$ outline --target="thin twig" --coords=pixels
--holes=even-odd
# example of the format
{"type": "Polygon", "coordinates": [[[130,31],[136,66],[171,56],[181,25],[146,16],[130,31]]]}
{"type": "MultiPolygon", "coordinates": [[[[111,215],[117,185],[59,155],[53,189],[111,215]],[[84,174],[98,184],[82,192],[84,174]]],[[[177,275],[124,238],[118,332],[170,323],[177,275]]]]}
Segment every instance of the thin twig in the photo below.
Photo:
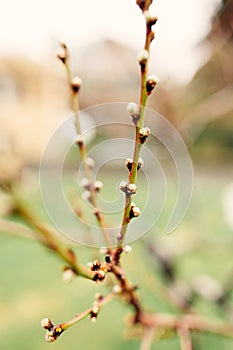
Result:
{"type": "Polygon", "coordinates": [[[75,114],[75,126],[78,137],[76,143],[79,148],[81,159],[83,162],[85,177],[87,178],[90,185],[89,187],[90,195],[91,196],[90,200],[94,208],[93,212],[97,220],[99,226],[103,234],[105,241],[107,247],[109,248],[113,245],[106,229],[106,224],[105,224],[103,215],[100,210],[98,205],[98,201],[97,192],[94,185],[92,177],[92,172],[86,161],[87,153],[85,142],[84,142],[81,128],[79,118],[79,114],[80,110],[79,105],[79,92],[81,85],[81,78],[73,78],[71,71],[70,54],[67,47],[65,43],[60,43],[64,53],[58,55],[58,58],[61,60],[65,67],[68,82],[70,90],[72,104],[73,110],[75,114]]]}
{"type": "Polygon", "coordinates": [[[186,327],[180,327],[177,329],[177,333],[180,339],[181,350],[192,350],[191,334],[190,333],[189,329],[186,327]]]}
{"type": "Polygon", "coordinates": [[[45,339],[49,342],[54,342],[64,331],[89,315],[91,316],[91,320],[95,322],[98,315],[102,306],[103,306],[110,301],[111,301],[116,294],[114,292],[110,292],[106,297],[98,296],[97,300],[95,300],[94,305],[86,310],[77,314],[75,317],[68,321],[64,323],[57,325],[53,325],[50,319],[43,319],[41,322],[42,327],[46,329],[47,329],[47,334],[46,332],[45,339]]]}
{"type": "Polygon", "coordinates": [[[154,327],[150,327],[152,328],[148,328],[145,332],[144,336],[141,343],[140,350],[150,350],[153,342],[154,334],[154,327]]]}
{"type": "MultiPolygon", "coordinates": [[[[149,64],[150,44],[154,37],[154,33],[151,29],[152,25],[156,24],[157,18],[152,18],[148,19],[148,9],[152,1],[143,1],[143,6],[141,1],[137,2],[137,3],[142,10],[145,19],[146,27],[146,37],[145,41],[144,50],[149,57],[142,63],[139,62],[141,67],[141,73],[140,96],[139,101],[140,109],[138,119],[135,123],[135,137],[132,167],[129,174],[128,179],[128,184],[136,184],[138,164],[142,146],[143,143],[140,140],[140,132],[144,125],[145,112],[145,108],[149,94],[147,88],[148,68],[149,64]]],[[[125,198],[125,207],[121,226],[120,233],[118,237],[118,242],[117,249],[118,253],[121,249],[126,235],[128,225],[130,221],[129,219],[133,195],[126,193],[125,198]]]]}
{"type": "Polygon", "coordinates": [[[72,249],[65,247],[63,243],[59,240],[57,236],[55,236],[51,230],[34,218],[34,217],[28,209],[28,208],[22,201],[22,200],[17,193],[13,192],[12,193],[15,201],[15,205],[18,212],[23,219],[34,229],[39,232],[43,239],[39,239],[44,245],[54,252],[64,260],[76,274],[85,278],[93,280],[94,274],[86,268],[78,263],[76,255],[72,249]]]}
{"type": "Polygon", "coordinates": [[[154,325],[154,327],[158,327],[167,328],[177,329],[181,327],[191,329],[189,330],[211,333],[228,337],[233,338],[233,324],[218,321],[214,321],[210,320],[198,315],[186,314],[188,315],[175,315],[159,313],[157,314],[151,314],[143,312],[140,319],[141,324],[146,327],[150,327],[154,325]]]}
{"type": "Polygon", "coordinates": [[[39,234],[33,230],[21,224],[14,222],[6,220],[0,219],[0,231],[3,232],[17,236],[23,237],[31,239],[40,240],[38,241],[44,242],[43,237],[39,234]]]}

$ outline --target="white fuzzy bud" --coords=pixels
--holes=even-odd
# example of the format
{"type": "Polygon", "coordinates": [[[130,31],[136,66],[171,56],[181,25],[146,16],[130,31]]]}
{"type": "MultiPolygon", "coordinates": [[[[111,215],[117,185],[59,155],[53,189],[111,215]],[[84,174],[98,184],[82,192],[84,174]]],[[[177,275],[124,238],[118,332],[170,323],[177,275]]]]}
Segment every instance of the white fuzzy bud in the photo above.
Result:
{"type": "Polygon", "coordinates": [[[154,83],[154,84],[158,84],[159,83],[159,79],[155,74],[151,74],[153,75],[148,76],[147,81],[150,81],[154,83]]]}
{"type": "Polygon", "coordinates": [[[127,182],[125,181],[121,181],[119,186],[120,190],[125,191],[125,190],[127,186],[127,182]]]}
{"type": "Polygon", "coordinates": [[[139,136],[141,144],[143,144],[147,139],[150,134],[150,129],[148,127],[144,127],[140,129],[139,132],[139,136]]]}
{"type": "Polygon", "coordinates": [[[120,294],[122,290],[120,286],[118,285],[114,285],[112,289],[112,292],[115,294],[120,294]]]}
{"type": "Polygon", "coordinates": [[[75,276],[75,274],[73,270],[71,269],[66,269],[63,273],[63,280],[65,283],[69,283],[72,282],[75,276]]]}
{"type": "Polygon", "coordinates": [[[146,64],[147,60],[148,62],[149,56],[149,52],[147,50],[143,50],[139,52],[138,53],[137,57],[139,64],[146,64]]]}
{"type": "Polygon", "coordinates": [[[131,246],[127,245],[123,247],[123,250],[126,254],[131,252],[132,250],[131,246]]]}
{"type": "Polygon", "coordinates": [[[97,315],[99,311],[99,307],[95,305],[96,306],[93,306],[92,312],[97,315]]]}
{"type": "Polygon", "coordinates": [[[135,194],[137,190],[137,188],[135,184],[133,183],[131,183],[127,185],[127,192],[129,192],[131,194],[135,194]]]}
{"type": "Polygon", "coordinates": [[[88,178],[82,178],[80,182],[80,186],[84,187],[82,188],[87,188],[89,186],[89,182],[88,178]]]}
{"type": "Polygon", "coordinates": [[[50,329],[48,328],[52,327],[52,324],[50,319],[49,318],[45,318],[41,320],[41,327],[45,329],[50,329]]]}
{"type": "Polygon", "coordinates": [[[128,103],[127,107],[127,111],[132,115],[134,115],[138,114],[138,107],[136,103],[132,102],[128,103]]]}
{"type": "Polygon", "coordinates": [[[100,181],[96,181],[94,184],[95,189],[98,191],[103,187],[103,183],[100,181]]]}
{"type": "Polygon", "coordinates": [[[55,334],[54,336],[53,332],[46,332],[45,337],[46,342],[54,342],[56,339],[55,334]]]}
{"type": "Polygon", "coordinates": [[[138,217],[141,213],[140,209],[139,208],[135,206],[133,208],[131,205],[131,209],[130,213],[132,217],[138,217]]]}
{"type": "Polygon", "coordinates": [[[74,77],[71,82],[71,85],[74,92],[78,92],[80,88],[82,85],[82,81],[80,77],[74,77]]]}
{"type": "Polygon", "coordinates": [[[154,74],[149,76],[148,76],[146,84],[147,95],[150,95],[153,90],[158,83],[159,82],[159,78],[154,74]]]}
{"type": "Polygon", "coordinates": [[[145,127],[141,128],[139,132],[141,136],[149,136],[150,132],[150,129],[148,127],[145,127]]]}

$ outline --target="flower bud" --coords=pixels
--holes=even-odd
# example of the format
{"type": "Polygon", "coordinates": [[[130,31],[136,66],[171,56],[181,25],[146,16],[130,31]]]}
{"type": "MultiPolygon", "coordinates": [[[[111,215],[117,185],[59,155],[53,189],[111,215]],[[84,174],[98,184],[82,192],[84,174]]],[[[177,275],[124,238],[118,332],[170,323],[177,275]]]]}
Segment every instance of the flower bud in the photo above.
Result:
{"type": "Polygon", "coordinates": [[[45,335],[45,340],[48,342],[54,342],[57,338],[57,336],[52,332],[47,332],[45,335]]]}
{"type": "Polygon", "coordinates": [[[114,285],[112,289],[112,292],[115,294],[120,294],[122,290],[120,286],[118,285],[114,285]]]}
{"type": "Polygon", "coordinates": [[[149,59],[149,53],[148,51],[144,49],[145,50],[140,51],[137,56],[137,58],[142,70],[144,70],[147,63],[149,59]]]}
{"type": "Polygon", "coordinates": [[[91,315],[91,322],[95,323],[97,321],[97,317],[95,315],[91,315]]]}
{"type": "Polygon", "coordinates": [[[158,19],[155,15],[154,17],[150,15],[149,11],[145,11],[144,13],[146,20],[147,25],[150,29],[157,21],[158,19]]]}
{"type": "Polygon", "coordinates": [[[88,189],[90,184],[89,185],[89,181],[88,178],[82,178],[80,182],[80,186],[82,186],[84,188],[88,189]]]}
{"type": "Polygon", "coordinates": [[[127,182],[125,181],[121,181],[120,185],[119,186],[120,190],[123,190],[121,191],[126,192],[127,182]]]}
{"type": "Polygon", "coordinates": [[[143,144],[147,139],[150,134],[150,129],[148,127],[144,127],[140,129],[139,132],[139,139],[141,144],[143,144]]]}
{"type": "Polygon", "coordinates": [[[137,189],[136,185],[133,183],[131,183],[127,185],[127,192],[130,194],[135,194],[137,189]]]}
{"type": "Polygon", "coordinates": [[[132,250],[131,246],[127,245],[123,247],[123,252],[127,254],[131,252],[132,250]]]}
{"type": "Polygon", "coordinates": [[[138,217],[141,213],[140,209],[138,207],[134,206],[131,205],[130,214],[130,219],[135,218],[133,217],[138,217]]]}
{"type": "Polygon", "coordinates": [[[49,318],[45,318],[41,320],[41,327],[45,329],[49,329],[48,330],[52,328],[53,326],[53,325],[50,319],[49,318]]]}
{"type": "Polygon", "coordinates": [[[98,271],[100,269],[101,265],[101,263],[97,260],[96,260],[92,263],[91,270],[94,271],[98,271]]]}
{"type": "Polygon", "coordinates": [[[139,109],[136,103],[132,102],[130,102],[127,106],[127,110],[131,115],[133,123],[136,125],[140,117],[139,113],[139,109]]]}
{"type": "Polygon", "coordinates": [[[92,313],[98,314],[99,310],[99,307],[96,305],[94,306],[92,311],[94,312],[92,313]]]}
{"type": "Polygon", "coordinates": [[[105,279],[105,272],[101,270],[97,271],[94,277],[93,278],[93,279],[96,283],[101,282],[105,279]]]}
{"type": "Polygon", "coordinates": [[[129,104],[128,102],[127,109],[127,110],[131,115],[138,114],[138,107],[136,103],[132,102],[130,102],[129,104]]]}
{"type": "Polygon", "coordinates": [[[101,190],[100,189],[103,187],[103,183],[101,181],[97,181],[94,183],[94,187],[97,192],[101,190]]]}
{"type": "Polygon", "coordinates": [[[72,282],[75,276],[75,274],[73,270],[69,268],[67,269],[63,272],[63,281],[66,283],[68,283],[72,282]]]}
{"type": "Polygon", "coordinates": [[[133,163],[133,160],[131,158],[127,158],[125,162],[126,166],[127,167],[129,171],[131,171],[133,163]]]}
{"type": "Polygon", "coordinates": [[[106,263],[110,263],[112,259],[110,254],[106,254],[105,259],[106,263]]]}
{"type": "Polygon", "coordinates": [[[82,83],[82,82],[81,78],[77,77],[76,77],[72,79],[71,84],[72,89],[74,93],[76,93],[80,90],[82,83]]]}
{"type": "Polygon", "coordinates": [[[60,59],[63,64],[67,64],[66,63],[67,58],[65,54],[61,52],[58,52],[57,54],[57,58],[60,59]]]}
{"type": "Polygon", "coordinates": [[[147,94],[150,95],[153,90],[158,83],[159,82],[159,78],[154,74],[149,76],[148,76],[147,80],[146,85],[147,94]]]}
{"type": "Polygon", "coordinates": [[[144,162],[142,158],[139,158],[137,170],[139,170],[144,166],[144,162]]]}
{"type": "Polygon", "coordinates": [[[77,135],[76,141],[75,142],[79,147],[83,146],[83,142],[84,143],[82,135],[77,135]]]}
{"type": "Polygon", "coordinates": [[[95,299],[95,303],[97,301],[98,302],[102,300],[103,299],[103,295],[99,293],[96,293],[94,297],[95,299]]]}

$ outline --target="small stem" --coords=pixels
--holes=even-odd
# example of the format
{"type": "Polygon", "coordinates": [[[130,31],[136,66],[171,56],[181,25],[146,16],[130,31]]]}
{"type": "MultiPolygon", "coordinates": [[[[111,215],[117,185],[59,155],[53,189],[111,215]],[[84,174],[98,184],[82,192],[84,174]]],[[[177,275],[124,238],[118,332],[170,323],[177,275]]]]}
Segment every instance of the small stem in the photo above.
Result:
{"type": "Polygon", "coordinates": [[[64,247],[62,243],[58,239],[47,227],[37,221],[22,202],[18,195],[17,195],[12,191],[15,200],[16,206],[18,212],[21,216],[31,227],[35,229],[40,233],[43,238],[38,240],[43,243],[47,247],[58,255],[65,261],[67,262],[72,269],[76,274],[85,278],[93,280],[94,275],[86,268],[77,262],[77,258],[73,250],[69,248],[64,247]]]}
{"type": "Polygon", "coordinates": [[[87,165],[86,160],[87,151],[86,146],[83,140],[81,126],[80,127],[79,114],[80,109],[79,106],[79,100],[78,96],[79,94],[79,90],[74,90],[72,83],[72,77],[69,52],[66,45],[62,44],[62,45],[66,59],[62,61],[64,65],[66,70],[67,80],[69,85],[73,110],[75,114],[75,126],[78,137],[77,144],[79,148],[81,159],[83,163],[85,176],[88,180],[90,184],[90,188],[91,202],[94,208],[94,213],[97,219],[97,222],[103,234],[107,247],[111,247],[112,245],[111,241],[108,234],[106,230],[106,225],[104,221],[103,215],[102,215],[98,206],[98,200],[97,193],[94,187],[92,176],[92,172],[89,166],[87,165]]]}
{"type": "Polygon", "coordinates": [[[153,342],[154,334],[154,327],[150,327],[152,328],[148,328],[145,332],[145,334],[142,340],[140,350],[150,350],[153,342]]]}
{"type": "Polygon", "coordinates": [[[190,330],[210,333],[227,337],[233,338],[233,324],[215,321],[210,320],[197,315],[188,314],[179,316],[180,315],[160,314],[151,314],[144,312],[141,315],[140,321],[145,327],[149,327],[153,326],[156,327],[177,329],[180,328],[187,328],[190,330]]]}
{"type": "Polygon", "coordinates": [[[14,235],[37,240],[41,242],[41,243],[45,243],[45,242],[42,236],[38,233],[28,227],[18,223],[10,221],[0,219],[0,232],[3,232],[14,235]]]}
{"type": "Polygon", "coordinates": [[[180,339],[181,350],[192,350],[191,335],[189,329],[186,327],[180,327],[177,329],[177,333],[180,339]]]}
{"type": "MultiPolygon", "coordinates": [[[[144,126],[145,112],[145,107],[147,102],[148,96],[146,85],[147,83],[148,72],[149,60],[146,60],[145,65],[141,66],[141,72],[140,95],[139,99],[140,103],[139,120],[135,126],[135,140],[134,147],[132,168],[129,174],[128,179],[128,183],[132,183],[135,184],[137,179],[137,171],[139,159],[142,147],[142,143],[140,141],[140,137],[139,133],[141,128],[144,126]]],[[[129,218],[133,195],[128,196],[126,195],[125,203],[125,207],[123,217],[116,251],[119,251],[122,247],[127,232],[127,228],[130,221],[129,218]]],[[[146,16],[144,12],[143,13],[145,18],[146,28],[146,36],[144,48],[149,54],[150,52],[151,34],[153,33],[150,26],[148,26],[146,16]]],[[[149,7],[149,3],[152,1],[149,1],[146,7],[149,7]]]]}
{"type": "MultiPolygon", "coordinates": [[[[60,324],[60,327],[63,329],[61,330],[65,330],[72,326],[78,322],[92,313],[94,307],[91,307],[86,310],[77,314],[75,317],[68,321],[62,324],[60,324]]],[[[99,309],[107,303],[112,300],[115,295],[115,294],[111,292],[111,293],[94,304],[99,308],[99,309]]]]}
{"type": "Polygon", "coordinates": [[[45,337],[45,339],[49,342],[53,342],[66,330],[81,320],[89,315],[91,316],[91,321],[95,321],[97,317],[101,307],[113,298],[115,295],[114,293],[110,293],[109,295],[104,298],[101,296],[96,302],[95,300],[94,306],[82,312],[77,314],[75,317],[68,321],[64,323],[57,325],[53,325],[53,324],[50,319],[46,318],[41,321],[41,324],[43,328],[47,330],[45,337]]]}

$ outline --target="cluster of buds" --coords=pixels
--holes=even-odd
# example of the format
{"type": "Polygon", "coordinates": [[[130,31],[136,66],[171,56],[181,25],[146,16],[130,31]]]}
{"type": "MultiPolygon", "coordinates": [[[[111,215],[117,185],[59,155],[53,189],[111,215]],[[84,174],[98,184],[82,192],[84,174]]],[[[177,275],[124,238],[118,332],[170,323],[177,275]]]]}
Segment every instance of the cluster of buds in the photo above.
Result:
{"type": "Polygon", "coordinates": [[[134,202],[133,203],[132,201],[129,215],[130,219],[131,219],[135,217],[138,217],[141,213],[140,209],[138,208],[134,202]]]}
{"type": "Polygon", "coordinates": [[[92,182],[91,184],[88,178],[84,178],[80,181],[80,185],[87,190],[92,191],[93,189],[97,192],[99,192],[102,187],[103,187],[103,183],[100,181],[95,181],[92,185],[92,182]]]}
{"type": "Polygon", "coordinates": [[[90,317],[92,322],[96,322],[98,314],[99,314],[100,309],[99,304],[103,299],[103,295],[99,293],[96,293],[95,295],[95,299],[93,305],[93,307],[90,313],[90,317]]]}
{"type": "Polygon", "coordinates": [[[94,183],[90,183],[90,182],[87,178],[83,178],[80,182],[80,185],[87,190],[83,192],[82,195],[83,198],[88,201],[92,204],[93,204],[93,199],[92,194],[95,190],[95,192],[99,192],[102,188],[103,187],[103,183],[100,181],[95,181],[94,183]]]}
{"type": "Polygon", "coordinates": [[[45,330],[46,328],[47,332],[45,336],[45,340],[48,342],[54,342],[61,334],[64,331],[61,326],[62,325],[54,326],[49,318],[45,318],[41,320],[41,325],[45,330]]]}
{"type": "MultiPolygon", "coordinates": [[[[132,170],[133,160],[131,158],[127,158],[125,163],[127,168],[128,168],[129,172],[130,171],[132,170]]],[[[143,167],[144,163],[142,159],[143,158],[139,158],[137,167],[137,171],[138,171],[143,167]]]]}
{"type": "Polygon", "coordinates": [[[133,183],[127,183],[126,181],[122,181],[120,184],[120,190],[121,190],[125,193],[129,195],[134,195],[136,193],[137,189],[136,185],[133,183]]]}
{"type": "Polygon", "coordinates": [[[106,267],[102,265],[100,261],[96,260],[92,263],[90,263],[91,272],[92,271],[96,272],[95,273],[93,280],[98,283],[98,282],[102,282],[105,278],[105,275],[106,267]]]}
{"type": "Polygon", "coordinates": [[[150,129],[148,127],[144,127],[140,129],[139,132],[139,140],[141,144],[145,143],[145,142],[150,134],[150,129]]]}
{"type": "Polygon", "coordinates": [[[94,305],[92,311],[90,313],[90,317],[92,322],[96,322],[98,314],[99,314],[100,308],[96,305],[94,305]]]}
{"type": "Polygon", "coordinates": [[[128,103],[127,108],[128,113],[131,115],[133,123],[136,125],[140,118],[139,109],[137,104],[133,102],[129,102],[131,103],[128,103]]]}

